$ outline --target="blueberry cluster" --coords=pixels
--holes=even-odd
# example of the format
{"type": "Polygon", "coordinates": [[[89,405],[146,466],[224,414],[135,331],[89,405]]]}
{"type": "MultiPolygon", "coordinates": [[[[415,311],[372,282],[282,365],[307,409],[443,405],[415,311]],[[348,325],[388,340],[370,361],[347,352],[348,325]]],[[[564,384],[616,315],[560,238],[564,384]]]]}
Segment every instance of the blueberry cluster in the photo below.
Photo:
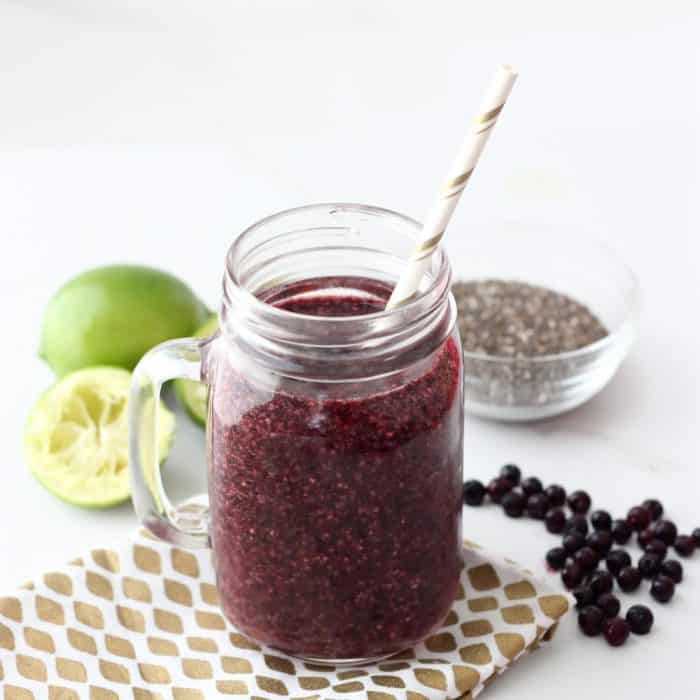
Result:
{"type": "Polygon", "coordinates": [[[568,492],[556,483],[547,487],[536,477],[522,479],[521,471],[515,464],[507,464],[487,486],[475,479],[464,483],[463,498],[466,505],[479,506],[487,499],[501,505],[506,515],[515,518],[526,516],[543,521],[548,532],[562,536],[561,546],[550,549],[545,556],[550,570],[560,571],[563,584],[573,592],[579,612],[578,622],[582,632],[588,636],[604,635],[610,646],[623,645],[631,632],[642,635],[649,633],[653,624],[653,613],[644,605],[631,606],[623,619],[619,614],[622,605],[613,591],[615,583],[623,593],[636,591],[644,579],[651,580],[650,595],[661,604],[670,601],[683,577],[683,568],[679,560],[666,558],[671,547],[682,557],[690,557],[700,545],[700,527],[690,535],[678,534],[676,524],[662,517],[665,509],[657,499],[651,499],[631,508],[624,519],[615,519],[605,510],[596,510],[589,514],[592,504],[591,497],[583,490],[568,492]],[[635,535],[643,553],[635,566],[628,551],[614,545],[626,546],[635,535]]]}

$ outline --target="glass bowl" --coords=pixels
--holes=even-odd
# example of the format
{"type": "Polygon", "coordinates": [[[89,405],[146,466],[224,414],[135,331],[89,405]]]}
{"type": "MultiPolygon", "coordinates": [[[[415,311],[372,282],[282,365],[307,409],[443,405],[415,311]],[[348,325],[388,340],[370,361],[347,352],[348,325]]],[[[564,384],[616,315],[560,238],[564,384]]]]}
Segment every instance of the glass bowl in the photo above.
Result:
{"type": "Polygon", "coordinates": [[[609,248],[582,235],[569,239],[549,233],[515,230],[462,241],[457,250],[451,252],[456,281],[496,279],[524,282],[562,292],[588,307],[608,329],[609,336],[575,351],[523,359],[464,352],[466,410],[481,417],[505,421],[530,421],[553,416],[580,406],[602,389],[611,379],[628,353],[637,335],[639,307],[639,287],[635,276],[609,248]]]}

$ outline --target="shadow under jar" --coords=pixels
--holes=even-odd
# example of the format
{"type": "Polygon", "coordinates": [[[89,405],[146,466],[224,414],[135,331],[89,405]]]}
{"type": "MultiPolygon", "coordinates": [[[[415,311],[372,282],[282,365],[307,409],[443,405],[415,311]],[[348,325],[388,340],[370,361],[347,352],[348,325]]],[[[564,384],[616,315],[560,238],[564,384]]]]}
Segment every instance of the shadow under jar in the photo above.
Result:
{"type": "Polygon", "coordinates": [[[455,324],[455,305],[450,293],[451,270],[444,252],[438,250],[413,302],[388,312],[383,308],[419,234],[419,224],[396,213],[359,205],[317,205],[283,212],[257,223],[236,239],[227,257],[219,333],[212,338],[169,341],[147,354],[135,370],[132,389],[130,453],[135,507],[142,521],[157,535],[181,546],[212,546],[220,601],[228,620],[253,639],[305,659],[329,663],[360,663],[384,657],[416,644],[441,625],[455,597],[461,566],[461,496],[463,435],[462,354],[455,324]],[[163,382],[178,375],[203,380],[210,386],[207,449],[210,511],[207,518],[188,520],[188,508],[173,507],[163,490],[153,450],[155,399],[163,382]]]}

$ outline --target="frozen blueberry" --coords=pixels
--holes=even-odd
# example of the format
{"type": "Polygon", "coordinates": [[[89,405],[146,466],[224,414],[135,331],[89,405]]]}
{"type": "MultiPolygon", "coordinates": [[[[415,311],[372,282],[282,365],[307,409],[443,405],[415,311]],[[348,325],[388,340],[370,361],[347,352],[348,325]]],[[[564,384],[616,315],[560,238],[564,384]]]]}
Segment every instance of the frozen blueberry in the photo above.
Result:
{"type": "Polygon", "coordinates": [[[651,521],[651,516],[649,512],[641,506],[635,506],[629,510],[627,517],[627,522],[633,530],[638,531],[638,532],[648,527],[651,521]]]}
{"type": "Polygon", "coordinates": [[[564,549],[570,554],[573,554],[586,545],[586,539],[584,535],[575,531],[565,534],[562,541],[564,549]]]}
{"type": "Polygon", "coordinates": [[[626,520],[618,519],[613,522],[611,533],[615,542],[618,544],[623,545],[627,543],[631,537],[632,531],[626,520]]]}
{"type": "Polygon", "coordinates": [[[567,501],[568,506],[574,513],[581,514],[586,514],[590,508],[591,504],[591,498],[585,491],[579,490],[573,492],[568,496],[567,501]]]}
{"type": "Polygon", "coordinates": [[[611,531],[613,522],[611,516],[607,511],[601,510],[595,510],[590,517],[591,523],[594,530],[607,531],[611,531]]]}
{"type": "Polygon", "coordinates": [[[562,570],[566,564],[567,558],[567,553],[562,547],[557,547],[549,550],[546,555],[546,561],[550,568],[554,570],[562,570]]]}
{"type": "Polygon", "coordinates": [[[517,486],[520,482],[521,476],[521,471],[517,465],[511,464],[506,464],[501,468],[499,476],[501,478],[510,481],[513,486],[517,486]]]}
{"type": "Polygon", "coordinates": [[[509,517],[518,518],[522,516],[526,505],[526,497],[521,492],[513,490],[505,495],[502,500],[502,506],[505,512],[509,517]]]}
{"type": "Polygon", "coordinates": [[[648,527],[643,530],[638,534],[637,538],[637,542],[641,549],[645,549],[648,544],[657,539],[655,531],[653,527],[648,527]]]}
{"type": "Polygon", "coordinates": [[[556,483],[547,487],[545,494],[548,499],[550,507],[560,507],[564,505],[566,501],[566,492],[564,488],[556,483]]]}
{"type": "Polygon", "coordinates": [[[566,523],[566,517],[564,511],[559,508],[555,508],[548,511],[545,517],[545,522],[546,528],[550,533],[559,534],[564,531],[566,523]]]}
{"type": "Polygon", "coordinates": [[[615,617],[619,614],[621,605],[619,599],[614,594],[610,593],[604,593],[598,596],[595,603],[597,607],[601,609],[607,618],[611,618],[615,617]]]}
{"type": "Polygon", "coordinates": [[[539,494],[543,492],[543,487],[542,483],[538,478],[534,477],[528,477],[521,482],[521,488],[524,493],[529,496],[536,494],[539,494]]]}
{"type": "Polygon", "coordinates": [[[586,546],[578,550],[573,557],[574,561],[581,565],[584,571],[591,571],[596,568],[599,562],[600,558],[599,554],[595,550],[588,546],[586,546]]]}
{"type": "Polygon", "coordinates": [[[644,549],[645,552],[651,554],[656,554],[662,558],[662,560],[665,559],[668,549],[666,545],[662,540],[654,539],[645,546],[644,549]]]}
{"type": "Polygon", "coordinates": [[[632,632],[638,635],[645,635],[649,633],[652,627],[654,620],[653,614],[649,608],[643,605],[634,605],[627,610],[626,619],[632,632]]]}
{"type": "Polygon", "coordinates": [[[661,517],[664,511],[663,506],[659,500],[653,499],[647,499],[642,503],[642,507],[649,511],[652,520],[656,521],[661,517]]]}
{"type": "Polygon", "coordinates": [[[676,552],[683,557],[691,557],[695,550],[695,543],[693,537],[688,535],[679,535],[676,539],[674,545],[676,552]]]}
{"type": "Polygon", "coordinates": [[[622,569],[631,565],[631,557],[625,550],[619,549],[615,549],[609,553],[606,559],[606,566],[609,572],[615,576],[617,576],[622,569]]]}
{"type": "Polygon", "coordinates": [[[641,581],[641,575],[638,569],[633,566],[626,566],[620,570],[617,576],[617,582],[621,590],[628,593],[636,590],[639,588],[641,581]]]}
{"type": "Polygon", "coordinates": [[[596,531],[587,536],[587,544],[598,552],[602,556],[606,556],[612,548],[613,540],[611,533],[608,531],[600,530],[602,531],[596,531]]]}
{"type": "Polygon", "coordinates": [[[674,594],[675,590],[675,584],[671,578],[662,574],[654,579],[651,586],[650,592],[653,598],[659,602],[664,603],[670,601],[674,594]]]}
{"type": "Polygon", "coordinates": [[[639,559],[638,566],[639,572],[643,578],[652,579],[658,574],[661,568],[662,560],[657,554],[645,554],[639,559]]]}
{"type": "Polygon", "coordinates": [[[573,591],[573,594],[576,600],[576,607],[580,610],[587,606],[595,604],[596,596],[588,586],[581,586],[573,591]]]}
{"type": "Polygon", "coordinates": [[[604,626],[604,634],[605,638],[610,645],[615,647],[623,645],[629,636],[630,630],[627,621],[619,617],[615,617],[607,622],[604,626]]]}
{"type": "Polygon", "coordinates": [[[469,480],[464,483],[463,488],[463,499],[465,504],[471,506],[478,506],[482,504],[486,493],[486,490],[482,482],[475,480],[469,480]]]}
{"type": "Polygon", "coordinates": [[[574,514],[567,520],[565,530],[567,532],[575,531],[585,535],[588,533],[589,528],[587,519],[584,515],[574,514]]]}
{"type": "Polygon", "coordinates": [[[584,574],[582,567],[578,563],[572,562],[567,564],[561,575],[562,581],[567,589],[574,589],[582,582],[584,574]]]}
{"type": "Polygon", "coordinates": [[[536,493],[528,496],[527,501],[527,513],[529,517],[543,521],[549,508],[548,500],[543,493],[536,493]]]}
{"type": "Polygon", "coordinates": [[[580,611],[578,617],[578,623],[581,630],[586,636],[596,637],[602,632],[605,619],[604,614],[597,606],[587,606],[580,611]]]}
{"type": "Polygon", "coordinates": [[[492,480],[487,487],[487,491],[490,498],[494,503],[501,503],[505,495],[513,490],[511,482],[505,479],[498,478],[492,480]]]}
{"type": "Polygon", "coordinates": [[[612,591],[614,579],[612,575],[607,571],[599,570],[592,575],[589,582],[589,585],[597,597],[604,593],[608,593],[612,591]]]}
{"type": "Polygon", "coordinates": [[[676,525],[672,521],[666,520],[660,520],[654,524],[654,531],[657,538],[663,540],[667,546],[672,546],[675,542],[678,533],[676,525]]]}
{"type": "Polygon", "coordinates": [[[695,528],[697,529],[693,530],[692,536],[695,542],[696,546],[696,547],[700,547],[700,528],[695,528]]]}
{"type": "Polygon", "coordinates": [[[661,573],[669,577],[677,584],[681,583],[683,579],[683,568],[680,562],[674,559],[670,559],[663,562],[661,566],[661,573]]]}

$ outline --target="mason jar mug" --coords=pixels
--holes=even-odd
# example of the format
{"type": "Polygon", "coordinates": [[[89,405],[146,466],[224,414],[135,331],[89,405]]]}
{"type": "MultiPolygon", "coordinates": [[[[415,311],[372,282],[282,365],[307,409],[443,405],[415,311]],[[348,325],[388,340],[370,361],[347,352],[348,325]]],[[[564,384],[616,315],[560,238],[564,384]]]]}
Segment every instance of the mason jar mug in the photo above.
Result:
{"type": "Polygon", "coordinates": [[[445,252],[438,250],[412,301],[392,310],[383,309],[421,231],[418,223],[394,212],[362,205],[333,204],[304,207],[276,214],[250,227],[237,238],[227,254],[218,332],[212,337],[175,340],[162,344],[146,354],[134,372],[130,408],[130,459],[135,510],[146,527],[158,536],[181,547],[212,547],[220,604],[229,622],[254,640],[305,659],[329,663],[358,663],[385,657],[418,643],[441,625],[455,597],[461,566],[461,505],[463,422],[462,357],[450,291],[451,271],[445,252]],[[205,518],[187,518],[187,510],[172,504],[163,489],[156,452],[157,397],[164,382],[177,376],[203,381],[210,388],[207,427],[208,510],[205,518]]]}

